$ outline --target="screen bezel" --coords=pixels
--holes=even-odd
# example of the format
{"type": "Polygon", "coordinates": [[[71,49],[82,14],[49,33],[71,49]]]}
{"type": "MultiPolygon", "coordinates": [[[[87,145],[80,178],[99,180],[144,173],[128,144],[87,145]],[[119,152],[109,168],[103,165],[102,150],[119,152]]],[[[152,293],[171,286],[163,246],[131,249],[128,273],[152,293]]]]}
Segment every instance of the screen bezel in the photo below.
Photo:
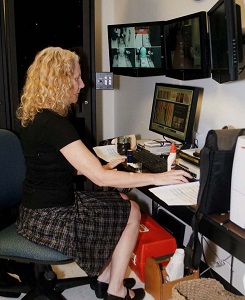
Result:
{"type": "MultiPolygon", "coordinates": [[[[191,86],[179,85],[163,83],[155,83],[155,86],[152,106],[150,122],[149,126],[149,130],[159,134],[172,140],[180,141],[184,145],[182,146],[189,145],[193,145],[193,134],[194,126],[196,121],[198,105],[199,98],[202,88],[191,86]],[[170,90],[173,93],[179,93],[176,98],[185,92],[187,96],[192,94],[191,101],[188,119],[185,130],[185,135],[182,136],[172,133],[175,129],[174,127],[170,128],[169,126],[159,125],[158,128],[154,119],[156,112],[156,106],[159,99],[158,92],[160,88],[165,89],[166,92],[170,90]]],[[[171,103],[177,103],[180,107],[185,105],[183,102],[171,101],[171,103]]],[[[162,98],[164,102],[169,102],[165,100],[169,100],[162,98]]],[[[174,115],[171,119],[173,120],[174,115]]]]}
{"type": "Polygon", "coordinates": [[[243,60],[239,56],[239,51],[238,44],[241,39],[238,35],[241,30],[241,25],[240,6],[233,1],[229,0],[220,0],[207,12],[208,20],[208,28],[209,34],[210,52],[211,68],[212,78],[216,81],[220,83],[224,83],[230,81],[235,81],[239,79],[239,60],[243,60]],[[223,20],[223,28],[222,32],[225,33],[226,43],[225,47],[220,48],[221,42],[220,38],[216,43],[218,46],[218,50],[221,55],[226,55],[226,65],[222,66],[220,65],[216,67],[217,60],[214,56],[214,52],[217,51],[214,43],[214,39],[218,36],[219,39],[219,34],[215,33],[212,27],[213,22],[217,19],[217,12],[223,5],[225,17],[221,19],[223,20]]]}
{"type": "MultiPolygon", "coordinates": [[[[154,76],[163,75],[164,75],[164,67],[163,69],[164,64],[163,60],[162,39],[163,21],[155,21],[153,22],[146,22],[132,23],[118,24],[108,25],[108,39],[110,67],[110,72],[113,72],[114,74],[121,75],[136,77],[154,76]],[[114,55],[112,46],[111,41],[112,38],[111,35],[112,30],[116,28],[123,29],[121,28],[140,27],[146,27],[148,26],[158,26],[159,28],[159,33],[160,61],[160,65],[161,66],[152,68],[144,67],[139,67],[135,66],[129,67],[121,67],[113,66],[113,59],[114,55]]],[[[135,48],[129,48],[132,49],[137,49],[137,47],[133,47],[135,48]]]]}
{"type": "Polygon", "coordinates": [[[165,75],[172,78],[183,80],[188,80],[204,78],[209,78],[211,75],[210,71],[209,54],[209,47],[207,31],[207,15],[205,11],[201,11],[196,13],[169,20],[164,22],[164,27],[163,32],[164,36],[163,40],[164,44],[164,59],[165,65],[164,67],[165,71],[165,75]],[[186,23],[195,18],[199,19],[198,20],[199,28],[200,46],[193,50],[200,53],[200,68],[196,68],[174,67],[172,65],[172,57],[168,56],[170,44],[167,41],[168,36],[169,28],[175,24],[180,23],[186,23]]]}

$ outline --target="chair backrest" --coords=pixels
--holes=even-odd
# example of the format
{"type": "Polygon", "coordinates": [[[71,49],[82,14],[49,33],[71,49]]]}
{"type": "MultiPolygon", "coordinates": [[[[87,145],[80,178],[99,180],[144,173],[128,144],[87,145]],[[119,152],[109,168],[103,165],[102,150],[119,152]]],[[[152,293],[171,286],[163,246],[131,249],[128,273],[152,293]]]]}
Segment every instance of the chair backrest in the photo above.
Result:
{"type": "Polygon", "coordinates": [[[8,208],[16,205],[21,202],[22,190],[22,186],[25,174],[25,165],[24,158],[20,141],[16,135],[12,132],[4,129],[0,129],[0,208],[8,208]]]}

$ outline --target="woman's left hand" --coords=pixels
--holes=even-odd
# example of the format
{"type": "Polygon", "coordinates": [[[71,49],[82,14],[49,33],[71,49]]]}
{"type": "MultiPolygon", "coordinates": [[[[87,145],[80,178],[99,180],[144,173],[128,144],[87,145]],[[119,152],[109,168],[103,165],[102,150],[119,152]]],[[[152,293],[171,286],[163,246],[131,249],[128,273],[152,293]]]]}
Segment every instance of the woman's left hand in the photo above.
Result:
{"type": "Polygon", "coordinates": [[[122,163],[126,160],[124,159],[117,159],[109,162],[105,165],[103,165],[103,168],[107,170],[111,170],[115,168],[115,167],[121,163],[122,163]]]}

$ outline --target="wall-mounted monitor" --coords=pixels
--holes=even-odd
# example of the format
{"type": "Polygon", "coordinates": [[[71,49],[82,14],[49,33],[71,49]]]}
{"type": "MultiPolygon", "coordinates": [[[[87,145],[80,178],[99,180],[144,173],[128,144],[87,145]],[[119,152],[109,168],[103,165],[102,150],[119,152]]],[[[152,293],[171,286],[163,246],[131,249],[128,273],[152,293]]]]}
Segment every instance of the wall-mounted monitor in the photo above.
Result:
{"type": "Polygon", "coordinates": [[[242,63],[243,59],[243,55],[241,16],[240,6],[235,3],[235,0],[219,0],[208,12],[208,24],[211,54],[211,68],[212,78],[218,82],[222,83],[230,81],[234,81],[239,79],[239,63],[242,63]]]}
{"type": "Polygon", "coordinates": [[[191,148],[194,143],[194,129],[197,125],[199,114],[200,105],[199,99],[202,89],[198,87],[176,85],[163,83],[156,83],[154,92],[151,115],[149,130],[157,133],[167,138],[181,142],[184,148],[191,148]]]}
{"type": "Polygon", "coordinates": [[[165,75],[169,77],[184,80],[198,79],[210,77],[209,46],[207,32],[207,15],[205,11],[196,13],[173,19],[164,22],[164,47],[165,75]]]}
{"type": "Polygon", "coordinates": [[[110,60],[110,71],[115,74],[138,77],[164,75],[162,49],[162,22],[145,22],[143,23],[120,24],[112,25],[108,25],[109,58],[110,60]]]}

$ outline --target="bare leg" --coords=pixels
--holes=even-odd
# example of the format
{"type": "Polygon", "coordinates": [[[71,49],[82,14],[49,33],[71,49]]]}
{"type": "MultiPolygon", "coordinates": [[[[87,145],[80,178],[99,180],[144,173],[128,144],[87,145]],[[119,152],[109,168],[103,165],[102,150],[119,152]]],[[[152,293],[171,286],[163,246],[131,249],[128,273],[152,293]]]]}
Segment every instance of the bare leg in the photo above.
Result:
{"type": "MultiPolygon", "coordinates": [[[[111,265],[111,259],[110,259],[105,266],[100,272],[100,273],[98,277],[98,281],[104,282],[105,283],[109,283],[110,279],[111,265]]],[[[129,197],[125,194],[121,192],[120,191],[120,196],[125,200],[129,200],[129,197]]]]}
{"type": "MultiPolygon", "coordinates": [[[[131,201],[131,211],[129,216],[128,223],[113,253],[111,260],[107,265],[99,276],[98,280],[104,282],[108,282],[109,278],[109,284],[108,293],[117,296],[121,297],[125,297],[126,293],[126,289],[123,285],[123,280],[125,276],[130,259],[136,243],[139,231],[140,219],[140,210],[137,204],[133,201],[131,201]]],[[[134,293],[130,293],[132,297],[134,293]]]]}
{"type": "Polygon", "coordinates": [[[104,282],[105,283],[109,283],[110,279],[111,269],[111,258],[107,263],[106,265],[101,271],[98,277],[98,281],[104,282]]]}
{"type": "Polygon", "coordinates": [[[129,200],[129,198],[126,194],[122,193],[120,193],[120,196],[125,200],[129,200]]]}

